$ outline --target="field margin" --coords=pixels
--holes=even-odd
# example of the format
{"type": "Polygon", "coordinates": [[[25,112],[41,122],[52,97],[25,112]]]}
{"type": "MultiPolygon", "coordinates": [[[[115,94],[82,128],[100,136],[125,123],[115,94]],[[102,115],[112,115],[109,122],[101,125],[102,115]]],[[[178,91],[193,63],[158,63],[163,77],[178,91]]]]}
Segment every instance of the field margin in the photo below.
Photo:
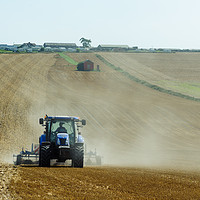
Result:
{"type": "Polygon", "coordinates": [[[200,98],[198,98],[187,95],[178,92],[172,91],[174,90],[169,90],[154,84],[152,84],[144,80],[142,80],[136,77],[125,71],[121,68],[116,66],[109,62],[104,58],[100,55],[99,54],[95,54],[96,57],[109,67],[119,72],[126,77],[131,80],[135,82],[143,85],[150,88],[158,91],[164,93],[179,97],[190,100],[200,102],[200,98]]]}
{"type": "Polygon", "coordinates": [[[70,57],[63,53],[60,53],[58,54],[68,62],[73,65],[77,65],[79,63],[77,62],[70,57]]]}

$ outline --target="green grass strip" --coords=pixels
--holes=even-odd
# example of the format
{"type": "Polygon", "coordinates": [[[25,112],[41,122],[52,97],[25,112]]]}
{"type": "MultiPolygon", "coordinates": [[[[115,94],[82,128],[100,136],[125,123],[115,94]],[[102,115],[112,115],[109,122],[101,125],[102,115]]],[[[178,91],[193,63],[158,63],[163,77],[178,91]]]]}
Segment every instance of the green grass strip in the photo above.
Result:
{"type": "Polygon", "coordinates": [[[13,51],[1,50],[0,49],[0,53],[13,53],[13,51]]]}
{"type": "Polygon", "coordinates": [[[63,53],[60,53],[58,54],[68,62],[73,65],[77,65],[79,63],[77,62],[70,57],[63,53]]]}
{"type": "Polygon", "coordinates": [[[200,98],[197,98],[187,95],[177,92],[163,88],[159,86],[155,85],[143,80],[141,80],[125,71],[119,67],[117,67],[109,62],[104,58],[98,54],[95,54],[98,59],[100,60],[109,67],[119,72],[129,79],[134,81],[138,83],[146,86],[147,87],[151,88],[160,92],[168,94],[179,97],[186,99],[195,101],[200,102],[200,98]]]}

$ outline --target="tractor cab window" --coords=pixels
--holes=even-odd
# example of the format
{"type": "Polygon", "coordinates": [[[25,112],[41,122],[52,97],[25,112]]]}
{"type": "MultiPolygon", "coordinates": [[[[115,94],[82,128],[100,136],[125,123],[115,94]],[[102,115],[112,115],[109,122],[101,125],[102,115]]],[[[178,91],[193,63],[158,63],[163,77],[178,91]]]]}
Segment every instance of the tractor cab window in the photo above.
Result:
{"type": "Polygon", "coordinates": [[[65,133],[69,134],[70,139],[71,138],[74,137],[74,122],[70,120],[67,121],[61,120],[57,121],[52,121],[51,126],[51,134],[50,139],[51,141],[55,141],[56,137],[57,134],[60,133],[65,133]]]}

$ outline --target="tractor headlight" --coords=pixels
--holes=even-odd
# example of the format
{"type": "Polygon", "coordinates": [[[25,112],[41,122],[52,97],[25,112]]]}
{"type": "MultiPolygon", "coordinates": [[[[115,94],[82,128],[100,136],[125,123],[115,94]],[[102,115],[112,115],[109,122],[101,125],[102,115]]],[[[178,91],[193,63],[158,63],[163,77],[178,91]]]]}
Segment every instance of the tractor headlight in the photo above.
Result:
{"type": "Polygon", "coordinates": [[[57,144],[60,145],[60,140],[61,139],[57,138],[57,144]]]}
{"type": "Polygon", "coordinates": [[[68,138],[66,138],[66,141],[65,143],[68,147],[69,143],[68,138]]]}

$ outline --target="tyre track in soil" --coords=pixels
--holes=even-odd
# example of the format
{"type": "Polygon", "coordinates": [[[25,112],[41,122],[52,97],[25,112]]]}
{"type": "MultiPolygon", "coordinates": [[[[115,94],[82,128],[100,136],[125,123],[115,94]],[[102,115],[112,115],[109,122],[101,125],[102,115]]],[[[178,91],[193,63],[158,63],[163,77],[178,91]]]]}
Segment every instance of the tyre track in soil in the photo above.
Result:
{"type": "MultiPolygon", "coordinates": [[[[188,167],[190,162],[189,153],[196,154],[193,158],[195,163],[199,163],[197,156],[199,149],[198,144],[199,132],[198,113],[196,112],[199,107],[199,103],[186,100],[157,92],[124,78],[122,74],[105,66],[106,65],[96,58],[95,54],[68,54],[77,62],[88,59],[94,61],[95,65],[100,65],[101,73],[95,72],[74,72],[75,68],[70,73],[70,68],[60,68],[61,73],[57,72],[61,75],[66,73],[63,78],[68,84],[61,86],[67,88],[70,101],[70,106],[74,104],[74,108],[79,107],[79,111],[82,107],[88,112],[84,112],[87,118],[91,120],[92,127],[100,127],[96,131],[96,135],[92,129],[86,131],[89,139],[94,133],[97,138],[103,134],[107,139],[103,148],[99,143],[94,146],[104,149],[108,148],[107,152],[111,151],[115,152],[117,157],[123,152],[129,149],[129,154],[132,154],[132,157],[138,156],[133,152],[138,152],[142,154],[155,154],[155,158],[153,158],[153,163],[158,158],[163,162],[171,163],[170,159],[177,164],[183,160],[188,158],[188,167]],[[108,145],[112,141],[116,141],[123,140],[125,141],[117,144],[108,145]],[[75,103],[80,96],[82,101],[77,104],[75,103]],[[180,153],[188,151],[187,155],[180,153]],[[102,124],[105,127],[106,131],[102,128],[102,124]],[[74,80],[70,75],[72,72],[74,80]],[[94,76],[99,77],[94,80],[94,76]],[[110,74],[116,74],[111,77],[110,74]],[[101,79],[102,74],[104,74],[103,78],[101,79]],[[127,146],[127,142],[131,144],[127,146]],[[165,158],[168,153],[167,160],[165,158]],[[125,136],[121,133],[126,133],[125,136]],[[120,151],[118,147],[120,144],[120,151]],[[108,69],[109,73],[106,73],[108,69]],[[78,89],[78,95],[76,92],[78,89]],[[90,104],[86,102],[92,102],[90,104]],[[159,152],[158,156],[156,152],[159,152]]],[[[54,78],[58,85],[62,84],[56,76],[54,78]]],[[[116,58],[111,57],[111,61],[116,58]]],[[[108,56],[111,54],[104,54],[108,56]]]]}
{"type": "MultiPolygon", "coordinates": [[[[176,77],[177,80],[182,78],[182,71],[188,74],[188,78],[193,77],[194,81],[196,77],[196,73],[199,73],[199,66],[198,64],[199,60],[196,54],[180,54],[174,55],[170,54],[158,55],[160,54],[153,55],[155,54],[134,54],[126,53],[122,54],[118,53],[101,53],[101,55],[114,65],[123,69],[124,70],[137,77],[153,83],[156,80],[172,80],[176,77]],[[193,66],[193,70],[188,71],[188,67],[189,69],[191,64],[193,66]],[[141,73],[143,77],[137,74],[137,70],[141,73]],[[175,68],[175,71],[171,70],[173,65],[173,68],[175,68]],[[183,56],[186,63],[183,62],[183,56]]],[[[192,123],[198,118],[196,112],[190,111],[190,117],[187,116],[188,112],[174,112],[175,105],[173,110],[169,112],[169,110],[162,107],[157,106],[159,111],[156,115],[157,117],[161,113],[167,113],[167,115],[162,117],[166,118],[165,120],[169,121],[166,116],[171,115],[169,119],[174,118],[179,118],[183,120],[182,125],[183,129],[178,128],[179,130],[176,129],[172,134],[168,133],[167,135],[171,134],[176,141],[175,143],[178,144],[180,140],[179,136],[181,135],[186,141],[186,144],[190,143],[192,146],[193,142],[190,137],[187,137],[191,134],[192,136],[196,135],[190,131],[196,127],[198,131],[200,129],[195,125],[198,123],[192,123]],[[188,118],[192,118],[194,120],[188,120],[188,118]],[[163,112],[159,112],[162,108],[163,112]],[[186,117],[183,119],[184,114],[186,117]],[[184,134],[184,132],[188,132],[184,134]]],[[[184,79],[184,81],[189,81],[189,79],[184,79]]],[[[187,105],[186,107],[188,109],[190,108],[187,105]]],[[[176,127],[172,123],[171,127],[172,126],[176,127]]],[[[168,106],[172,107],[171,105],[168,106]]]]}
{"type": "MultiPolygon", "coordinates": [[[[80,112],[82,117],[83,112],[85,116],[86,114],[86,118],[92,120],[92,122],[90,126],[94,127],[95,131],[97,130],[99,134],[95,134],[98,135],[102,135],[103,132],[105,136],[110,135],[115,138],[115,142],[119,140],[118,146],[121,142],[125,143],[129,142],[117,137],[113,132],[105,129],[107,128],[103,128],[103,125],[101,124],[96,120],[95,121],[95,116],[91,114],[92,113],[87,110],[86,111],[85,106],[78,105],[80,104],[80,102],[78,103],[77,100],[81,99],[81,104],[85,102],[89,102],[92,97],[91,95],[89,96],[85,95],[84,93],[80,93],[81,89],[77,93],[76,89],[72,89],[77,87],[74,86],[72,87],[67,84],[63,85],[63,83],[59,81],[62,80],[67,83],[69,75],[65,74],[62,78],[62,75],[63,71],[56,71],[57,74],[55,76],[55,70],[52,74],[54,75],[49,75],[49,79],[60,89],[63,88],[63,90],[67,91],[67,95],[66,99],[73,99],[73,105],[71,103],[70,106],[71,108],[66,109],[68,110],[74,110],[73,111],[73,113],[76,109],[78,113],[80,112]],[[97,127],[101,127],[99,132],[97,127]],[[74,102],[76,102],[79,104],[74,103],[74,102]],[[73,109],[72,109],[72,105],[73,107],[73,109]]],[[[103,108],[108,106],[105,102],[100,99],[98,99],[95,103],[95,104],[90,106],[96,106],[91,110],[95,110],[95,114],[98,115],[99,112],[100,114],[101,115],[106,115],[103,113],[108,111],[103,108]],[[101,112],[98,111],[100,111],[101,108],[101,112]]],[[[72,72],[74,75],[74,73],[78,74],[74,77],[74,81],[75,80],[82,81],[83,80],[88,81],[92,81],[95,79],[90,77],[96,75],[89,75],[82,73],[72,72]],[[79,76],[80,77],[82,78],[79,80],[79,76]]],[[[114,127],[116,124],[112,121],[115,121],[114,117],[113,120],[107,119],[107,116],[105,116],[105,121],[109,121],[110,125],[114,127]]],[[[96,76],[99,75],[97,71],[96,76]]],[[[90,83],[88,83],[89,88],[90,87],[90,83]]],[[[107,76],[107,79],[111,78],[107,76]]],[[[91,137],[89,136],[88,136],[89,139],[91,137]]],[[[71,77],[70,80],[72,80],[71,77]]],[[[105,122],[104,125],[105,127],[105,122]]],[[[109,138],[108,141],[110,140],[109,138]]],[[[86,137],[87,138],[87,134],[86,137]]]]}
{"type": "Polygon", "coordinates": [[[11,55],[0,55],[0,74],[1,78],[0,91],[0,124],[1,122],[0,129],[0,176],[0,199],[19,199],[15,194],[11,195],[9,191],[10,190],[9,185],[11,179],[16,177],[17,172],[15,168],[11,165],[5,164],[6,163],[12,163],[12,157],[13,153],[20,153],[22,146],[29,149],[31,144],[34,140],[37,141],[36,136],[34,131],[37,130],[29,122],[30,109],[32,105],[39,107],[38,102],[42,103],[41,98],[39,101],[38,96],[42,96],[43,86],[46,82],[46,75],[48,70],[49,69],[45,67],[51,65],[55,62],[53,55],[44,57],[44,55],[11,55]],[[47,59],[50,58],[50,61],[47,59]]]}
{"type": "MultiPolygon", "coordinates": [[[[21,55],[10,55],[12,61],[6,62],[12,64],[12,68],[17,58],[20,64],[16,64],[14,74],[21,73],[21,78],[16,74],[16,82],[11,70],[7,72],[5,66],[0,66],[8,75],[8,79],[12,77],[16,86],[7,83],[7,89],[12,88],[9,96],[4,95],[0,100],[8,107],[1,106],[1,112],[6,114],[4,126],[1,126],[1,133],[5,132],[7,138],[1,136],[1,145],[5,146],[4,150],[0,149],[5,155],[13,151],[11,143],[16,145],[15,149],[19,152],[23,142],[30,149],[30,143],[37,140],[42,131],[37,122],[39,117],[47,113],[51,115],[77,115],[88,120],[88,124],[83,130],[83,134],[90,148],[96,147],[99,154],[103,155],[105,160],[108,164],[137,166],[158,167],[198,168],[199,162],[198,143],[199,139],[198,132],[200,127],[197,119],[198,115],[197,111],[199,107],[198,103],[158,93],[124,78],[121,74],[107,67],[92,54],[69,54],[77,61],[89,59],[100,65],[102,72],[76,72],[74,67],[67,64],[64,60],[53,54],[37,54],[35,55],[26,55],[26,58],[19,59],[21,55]],[[10,101],[11,94],[15,97],[10,101]],[[25,67],[30,64],[29,70],[25,67]],[[8,138],[11,142],[7,144],[8,138]]],[[[162,170],[160,175],[152,169],[152,172],[140,169],[129,173],[125,168],[86,168],[84,169],[58,168],[18,168],[18,178],[13,176],[11,187],[5,191],[12,190],[25,199],[61,199],[63,194],[67,193],[66,199],[87,197],[91,199],[108,199],[112,198],[139,199],[155,198],[160,199],[164,197],[182,199],[189,197],[197,198],[199,194],[199,179],[198,172],[192,173],[187,172],[177,175],[176,170],[172,173],[162,170]]],[[[5,59],[0,56],[0,60],[5,59]]]]}
{"type": "MultiPolygon", "coordinates": [[[[121,140],[121,139],[117,137],[110,131],[105,128],[104,129],[105,123],[104,126],[101,124],[96,120],[94,115],[88,110],[85,107],[77,105],[75,102],[73,105],[71,105],[70,104],[72,112],[77,111],[82,114],[80,115],[82,116],[86,116],[88,120],[92,120],[95,122],[89,125],[93,127],[93,129],[99,129],[97,128],[103,129],[103,132],[109,135],[112,135],[115,139],[121,141],[119,142],[127,143],[128,141],[121,140]]],[[[90,95],[89,97],[83,94],[80,94],[75,91],[77,90],[73,90],[73,89],[62,85],[64,84],[60,83],[60,79],[64,81],[64,82],[67,81],[69,79],[65,80],[65,77],[61,77],[59,76],[54,74],[54,78],[55,77],[58,79],[53,79],[53,77],[49,75],[49,79],[60,88],[66,89],[68,97],[73,95],[74,100],[72,101],[78,101],[74,99],[81,99],[81,102],[87,102],[91,99],[90,95]]],[[[106,107],[106,105],[103,100],[98,100],[98,102],[95,102],[95,104],[93,110],[95,110],[95,113],[100,113],[104,115],[105,121],[110,121],[110,126],[111,124],[114,128],[115,124],[113,121],[115,121],[115,116],[110,113],[109,111],[109,115],[112,116],[112,120],[113,119],[111,122],[108,118],[104,113],[108,112],[108,110],[106,109],[104,109],[104,103],[106,107]],[[102,111],[103,109],[103,113],[102,111]]],[[[73,80],[77,80],[78,75],[73,78],[75,79],[73,80]]],[[[93,78],[89,77],[89,79],[90,81],[94,80],[93,78]]],[[[81,76],[80,74],[79,78],[81,76]]],[[[72,98],[71,96],[70,99],[72,98]]]]}
{"type": "Polygon", "coordinates": [[[198,98],[200,96],[199,87],[199,78],[200,72],[199,61],[199,57],[198,53],[193,53],[159,54],[150,53],[146,54],[142,54],[126,53],[122,54],[118,53],[100,53],[100,55],[113,64],[118,67],[141,79],[153,84],[158,85],[167,89],[182,93],[183,94],[193,96],[198,98]]]}
{"type": "MultiPolygon", "coordinates": [[[[27,116],[29,113],[29,108],[32,103],[34,99],[29,92],[30,88],[28,87],[32,87],[32,90],[37,90],[41,88],[34,87],[36,81],[35,79],[34,82],[30,81],[34,78],[34,72],[38,76],[39,71],[36,68],[41,65],[40,61],[41,55],[38,59],[33,56],[28,57],[23,55],[14,55],[19,58],[14,59],[17,63],[15,64],[11,62],[10,65],[10,69],[12,66],[15,71],[9,75],[1,86],[1,111],[3,122],[1,126],[2,130],[1,133],[1,137],[3,141],[7,141],[7,145],[1,144],[5,146],[3,149],[6,153],[5,149],[14,153],[16,149],[12,149],[17,139],[17,143],[22,143],[21,138],[23,138],[28,142],[30,136],[24,137],[24,131],[30,131],[27,125],[27,116]],[[5,132],[7,134],[2,134],[5,132]],[[25,94],[28,93],[28,95],[25,94]]],[[[18,150],[19,152],[19,146],[17,146],[18,150]]],[[[6,73],[5,71],[2,73],[6,73]]]]}

